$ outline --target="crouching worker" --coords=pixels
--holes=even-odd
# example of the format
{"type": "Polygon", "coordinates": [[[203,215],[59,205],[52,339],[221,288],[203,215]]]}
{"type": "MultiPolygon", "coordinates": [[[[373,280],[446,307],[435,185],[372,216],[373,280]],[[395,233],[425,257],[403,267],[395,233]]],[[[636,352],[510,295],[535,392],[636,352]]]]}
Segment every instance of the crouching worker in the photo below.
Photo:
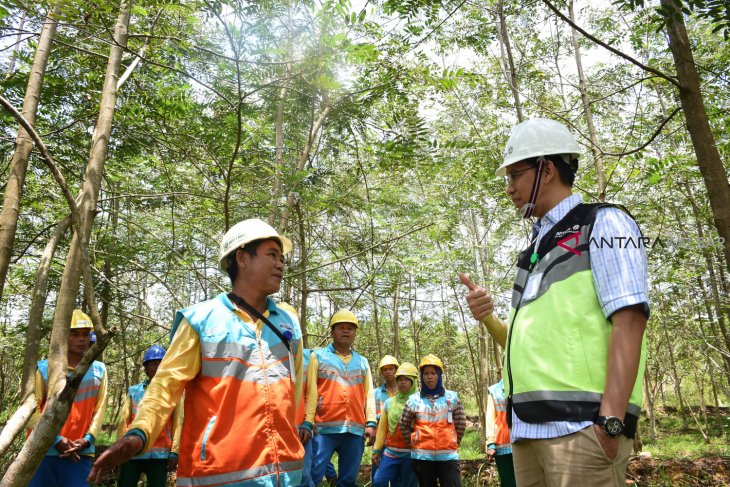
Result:
{"type": "Polygon", "coordinates": [[[390,484],[405,487],[418,487],[418,482],[411,466],[411,450],[400,428],[400,418],[410,396],[416,392],[418,372],[416,366],[405,361],[396,371],[397,394],[386,401],[381,412],[373,454],[373,462],[378,466],[373,483],[373,487],[386,487],[390,484]]]}
{"type": "MultiPolygon", "coordinates": [[[[139,455],[121,466],[117,487],[136,487],[143,472],[147,478],[147,487],[165,487],[167,483],[167,472],[176,470],[177,466],[179,439],[182,420],[182,402],[178,402],[172,414],[148,452],[139,455]]],[[[140,404],[150,382],[154,378],[160,363],[165,355],[165,349],[158,345],[153,345],[143,356],[143,367],[148,379],[129,388],[120,418],[117,437],[122,438],[137,414],[140,404]]]]}
{"type": "Polygon", "coordinates": [[[429,354],[422,359],[419,366],[421,378],[421,391],[408,399],[402,414],[400,422],[401,432],[411,448],[412,466],[421,487],[457,487],[461,487],[458,448],[466,428],[466,418],[464,410],[456,392],[447,390],[442,385],[444,368],[441,360],[434,355],[429,354]]]}

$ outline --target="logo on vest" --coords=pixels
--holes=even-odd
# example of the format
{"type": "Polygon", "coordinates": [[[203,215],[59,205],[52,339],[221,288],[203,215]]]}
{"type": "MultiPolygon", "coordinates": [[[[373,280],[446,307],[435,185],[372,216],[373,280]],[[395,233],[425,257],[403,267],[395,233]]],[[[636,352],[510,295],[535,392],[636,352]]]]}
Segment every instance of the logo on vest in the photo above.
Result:
{"type": "MultiPolygon", "coordinates": [[[[558,241],[557,245],[562,248],[576,255],[580,256],[581,252],[577,250],[573,247],[567,245],[569,241],[575,240],[575,247],[577,247],[579,243],[579,237],[581,236],[581,232],[577,231],[565,237],[558,241]]],[[[565,231],[555,235],[559,237],[563,235],[569,231],[565,231]]],[[[573,228],[577,230],[578,226],[577,225],[573,228]]]]}

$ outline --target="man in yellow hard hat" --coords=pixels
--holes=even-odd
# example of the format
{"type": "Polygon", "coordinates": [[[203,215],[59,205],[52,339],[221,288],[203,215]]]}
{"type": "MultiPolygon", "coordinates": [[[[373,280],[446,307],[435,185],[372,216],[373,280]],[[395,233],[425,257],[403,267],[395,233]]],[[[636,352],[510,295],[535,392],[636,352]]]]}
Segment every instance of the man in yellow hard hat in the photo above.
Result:
{"type": "Polygon", "coordinates": [[[230,278],[232,291],[177,312],[172,329],[172,340],[154,378],[149,385],[139,410],[127,433],[104,453],[94,466],[90,477],[95,478],[105,469],[149,450],[184,392],[184,419],[181,434],[177,475],[177,484],[204,487],[223,485],[249,486],[300,486],[304,452],[297,429],[296,406],[301,397],[302,369],[302,350],[301,331],[295,310],[288,305],[276,302],[268,296],[279,291],[284,272],[284,257],[292,248],[292,242],[262,220],[249,219],[234,226],[221,238],[218,268],[230,278]]]}
{"type": "Polygon", "coordinates": [[[350,310],[342,309],[334,314],[330,322],[332,343],[325,348],[316,350],[311,354],[308,375],[309,379],[303,428],[311,433],[314,424],[319,432],[315,438],[317,453],[312,465],[312,478],[318,480],[324,476],[326,467],[334,452],[338,452],[338,486],[357,486],[357,476],[364,449],[364,436],[371,447],[375,439],[376,421],[372,376],[368,360],[352,349],[359,325],[357,318],[350,310]]]}
{"type": "MultiPolygon", "coordinates": [[[[29,485],[33,487],[60,486],[76,487],[89,485],[86,479],[90,471],[95,451],[95,442],[101,430],[105,412],[107,393],[107,375],[105,365],[95,360],[82,379],[65,423],[35,474],[29,485]]],[[[90,345],[90,337],[93,327],[90,317],[77,308],[73,311],[68,342],[68,375],[71,375],[90,345]]],[[[31,429],[37,425],[47,400],[48,376],[49,365],[47,359],[38,362],[37,366],[35,390],[38,407],[29,424],[31,429]]]]}

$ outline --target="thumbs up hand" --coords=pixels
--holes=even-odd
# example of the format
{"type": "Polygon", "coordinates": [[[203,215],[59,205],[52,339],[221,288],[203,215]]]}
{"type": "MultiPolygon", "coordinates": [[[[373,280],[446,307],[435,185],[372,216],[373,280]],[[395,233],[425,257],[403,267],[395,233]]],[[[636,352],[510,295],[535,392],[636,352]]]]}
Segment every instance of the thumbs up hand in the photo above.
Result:
{"type": "Polygon", "coordinates": [[[492,297],[488,294],[484,288],[473,283],[465,273],[459,273],[459,277],[461,281],[469,290],[466,296],[467,303],[474,318],[479,321],[483,321],[492,314],[494,307],[492,297]]]}

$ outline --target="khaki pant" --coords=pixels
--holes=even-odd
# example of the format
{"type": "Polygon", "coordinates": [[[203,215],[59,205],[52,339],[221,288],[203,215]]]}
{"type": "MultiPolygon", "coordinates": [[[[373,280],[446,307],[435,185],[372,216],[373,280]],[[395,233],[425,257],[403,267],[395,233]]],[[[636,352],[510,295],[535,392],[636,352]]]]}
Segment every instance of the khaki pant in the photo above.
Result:
{"type": "Polygon", "coordinates": [[[599,487],[608,486],[625,487],[625,477],[633,441],[625,436],[619,436],[618,453],[613,461],[609,460],[599,442],[592,426],[571,435],[550,439],[521,440],[512,444],[515,473],[518,487],[571,487],[582,486],[599,487]]]}

